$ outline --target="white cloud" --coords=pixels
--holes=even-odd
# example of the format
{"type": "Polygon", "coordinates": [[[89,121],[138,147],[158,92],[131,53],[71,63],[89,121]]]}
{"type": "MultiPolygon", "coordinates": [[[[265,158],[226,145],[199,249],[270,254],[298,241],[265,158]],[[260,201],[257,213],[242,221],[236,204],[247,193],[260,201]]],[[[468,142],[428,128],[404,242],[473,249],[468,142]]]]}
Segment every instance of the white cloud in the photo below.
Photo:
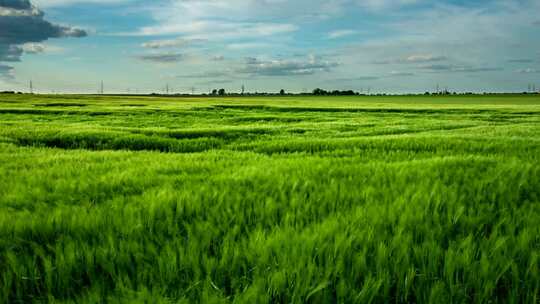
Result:
{"type": "Polygon", "coordinates": [[[55,54],[62,53],[66,50],[65,49],[61,47],[55,45],[38,43],[27,43],[22,45],[22,49],[25,53],[30,54],[35,54],[44,53],[55,54]]]}
{"type": "Polygon", "coordinates": [[[528,68],[524,68],[526,69],[520,69],[515,72],[519,73],[526,74],[536,73],[540,73],[540,69],[528,68]]]}
{"type": "Polygon", "coordinates": [[[177,39],[160,40],[156,40],[144,43],[140,46],[147,48],[153,49],[168,48],[173,48],[184,47],[204,42],[207,40],[201,39],[193,39],[175,38],[177,39]]]}
{"type": "MultiPolygon", "coordinates": [[[[293,1],[283,0],[170,0],[146,9],[156,21],[154,25],[141,28],[136,34],[143,35],[161,35],[184,34],[194,37],[247,37],[268,36],[289,33],[297,30],[300,22],[310,22],[322,18],[327,18],[342,15],[352,8],[371,10],[378,10],[382,8],[390,8],[417,3],[420,0],[369,0],[365,1],[353,0],[297,0],[293,1]]],[[[329,38],[338,38],[354,34],[353,30],[341,30],[329,34],[329,38]]]]}
{"type": "Polygon", "coordinates": [[[392,77],[397,77],[410,76],[414,76],[414,73],[410,72],[398,71],[390,71],[389,76],[392,77]]]}
{"type": "Polygon", "coordinates": [[[69,6],[79,4],[104,4],[102,5],[113,4],[124,3],[134,1],[132,0],[33,0],[32,2],[38,6],[43,8],[54,7],[69,6]]]}
{"type": "Polygon", "coordinates": [[[453,72],[473,73],[484,72],[489,72],[500,71],[503,69],[499,67],[484,67],[466,66],[450,64],[432,64],[430,65],[425,65],[418,67],[421,69],[432,72],[446,72],[444,73],[453,72]]]}
{"type": "Polygon", "coordinates": [[[347,61],[360,60],[364,63],[391,64],[447,62],[444,65],[452,65],[454,70],[470,71],[481,69],[496,69],[507,61],[508,56],[521,57],[527,57],[532,56],[531,52],[539,46],[537,40],[524,37],[524,29],[529,28],[532,21],[537,19],[535,12],[539,5],[531,2],[526,5],[516,5],[517,1],[510,0],[491,3],[489,6],[466,7],[455,5],[438,5],[417,11],[413,18],[407,13],[400,13],[399,18],[385,24],[388,30],[387,34],[345,48],[342,54],[350,59],[347,61]]]}
{"type": "Polygon", "coordinates": [[[0,17],[39,17],[42,13],[35,7],[33,7],[29,9],[19,9],[8,7],[6,7],[0,6],[0,17]]]}
{"type": "Polygon", "coordinates": [[[215,55],[211,57],[210,60],[213,61],[223,61],[225,60],[225,56],[221,55],[215,55]]]}
{"type": "Polygon", "coordinates": [[[448,59],[446,56],[441,56],[430,54],[422,54],[418,55],[410,55],[402,58],[392,59],[377,60],[372,63],[377,64],[401,64],[416,63],[420,63],[435,62],[444,61],[448,59]]]}
{"type": "Polygon", "coordinates": [[[357,3],[360,6],[368,9],[375,10],[388,9],[388,8],[404,6],[408,5],[412,5],[423,2],[422,0],[358,0],[357,3]]]}
{"type": "Polygon", "coordinates": [[[231,22],[227,21],[201,20],[202,21],[185,22],[178,23],[176,22],[167,23],[155,26],[143,27],[138,33],[138,35],[151,36],[181,34],[190,39],[215,39],[219,40],[235,38],[256,38],[264,36],[270,36],[278,34],[289,33],[297,30],[297,26],[290,24],[267,23],[231,22]]]}
{"type": "Polygon", "coordinates": [[[234,50],[244,50],[255,49],[259,49],[267,47],[271,47],[275,45],[273,45],[268,43],[260,42],[247,42],[243,43],[233,43],[226,45],[227,49],[234,50]]]}
{"type": "Polygon", "coordinates": [[[238,73],[247,74],[254,76],[289,76],[310,75],[321,72],[328,72],[339,65],[337,64],[339,63],[321,59],[323,58],[314,55],[310,55],[307,59],[301,60],[298,59],[294,60],[285,60],[281,59],[273,60],[262,60],[255,58],[246,58],[245,66],[242,68],[237,70],[238,73]]]}
{"type": "Polygon", "coordinates": [[[346,29],[344,30],[336,30],[329,33],[328,36],[331,39],[336,39],[345,37],[357,34],[358,32],[354,30],[346,29]]]}
{"type": "Polygon", "coordinates": [[[42,53],[45,51],[45,47],[43,44],[39,43],[27,43],[22,46],[23,51],[26,53],[33,54],[42,53]]]}

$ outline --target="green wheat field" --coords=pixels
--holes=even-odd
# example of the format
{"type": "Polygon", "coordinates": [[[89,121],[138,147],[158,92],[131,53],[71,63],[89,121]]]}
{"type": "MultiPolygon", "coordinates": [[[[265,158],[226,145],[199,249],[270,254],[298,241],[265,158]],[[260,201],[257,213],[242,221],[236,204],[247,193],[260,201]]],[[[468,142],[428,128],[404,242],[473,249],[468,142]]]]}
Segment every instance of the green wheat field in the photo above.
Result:
{"type": "Polygon", "coordinates": [[[292,97],[171,97],[27,95],[0,95],[0,303],[540,303],[540,95],[292,97]]]}

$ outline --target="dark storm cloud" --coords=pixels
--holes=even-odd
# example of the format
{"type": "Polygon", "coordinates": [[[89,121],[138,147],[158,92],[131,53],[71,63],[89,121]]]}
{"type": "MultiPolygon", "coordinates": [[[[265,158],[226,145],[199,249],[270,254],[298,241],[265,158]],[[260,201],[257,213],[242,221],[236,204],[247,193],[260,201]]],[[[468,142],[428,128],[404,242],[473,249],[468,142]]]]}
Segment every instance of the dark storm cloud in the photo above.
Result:
{"type": "Polygon", "coordinates": [[[21,10],[29,9],[31,8],[31,4],[29,0],[0,0],[0,7],[16,9],[21,10]]]}
{"type": "MultiPolygon", "coordinates": [[[[27,0],[0,0],[0,62],[13,62],[20,61],[23,50],[22,45],[28,43],[37,43],[42,42],[50,38],[73,37],[83,37],[88,34],[83,30],[66,26],[56,25],[51,23],[44,19],[44,13],[34,6],[27,0]]],[[[0,74],[4,74],[12,70],[4,68],[0,70],[0,74]]]]}
{"type": "Polygon", "coordinates": [[[0,44],[0,61],[7,62],[16,62],[20,61],[20,58],[24,50],[20,47],[15,45],[4,45],[0,44]]]}
{"type": "Polygon", "coordinates": [[[5,79],[10,79],[12,78],[12,74],[13,68],[10,66],[0,64],[0,79],[4,78],[5,79]]]}

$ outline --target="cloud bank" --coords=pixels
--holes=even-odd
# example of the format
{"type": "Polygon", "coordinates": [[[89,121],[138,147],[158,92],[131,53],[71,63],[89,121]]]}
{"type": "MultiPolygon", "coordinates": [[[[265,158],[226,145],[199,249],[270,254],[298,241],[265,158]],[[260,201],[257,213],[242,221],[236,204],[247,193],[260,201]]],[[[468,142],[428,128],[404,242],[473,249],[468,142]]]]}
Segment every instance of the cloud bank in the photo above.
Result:
{"type": "Polygon", "coordinates": [[[38,53],[44,49],[37,44],[51,38],[74,37],[85,37],[87,34],[84,30],[72,27],[54,24],[46,20],[44,13],[35,6],[28,0],[0,0],[0,74],[5,78],[11,77],[12,68],[2,63],[20,61],[23,53],[38,53]]]}
{"type": "Polygon", "coordinates": [[[256,58],[246,58],[245,66],[237,70],[238,73],[243,73],[255,76],[288,76],[311,75],[320,72],[328,72],[339,65],[338,63],[324,60],[317,56],[312,55],[306,60],[260,60],[256,58]]]}
{"type": "Polygon", "coordinates": [[[185,59],[185,55],[180,53],[162,53],[158,54],[151,54],[138,56],[139,60],[151,62],[164,64],[167,63],[173,63],[181,61],[185,59]]]}

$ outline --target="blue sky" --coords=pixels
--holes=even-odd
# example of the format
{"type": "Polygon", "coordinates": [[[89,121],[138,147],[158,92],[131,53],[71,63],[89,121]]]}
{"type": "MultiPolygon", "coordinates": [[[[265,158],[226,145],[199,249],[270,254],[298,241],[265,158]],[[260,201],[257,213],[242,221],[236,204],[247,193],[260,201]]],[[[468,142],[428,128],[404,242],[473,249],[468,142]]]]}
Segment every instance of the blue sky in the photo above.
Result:
{"type": "Polygon", "coordinates": [[[222,88],[238,92],[243,84],[250,91],[278,91],[282,88],[294,92],[321,88],[396,93],[433,91],[438,86],[457,91],[525,91],[530,84],[540,85],[540,0],[465,1],[389,0],[172,0],[33,0],[0,0],[0,56],[0,89],[26,89],[31,79],[38,92],[96,92],[102,79],[107,92],[162,92],[168,84],[172,92],[206,92],[213,88],[222,88]],[[37,22],[44,26],[30,27],[37,22]]]}

